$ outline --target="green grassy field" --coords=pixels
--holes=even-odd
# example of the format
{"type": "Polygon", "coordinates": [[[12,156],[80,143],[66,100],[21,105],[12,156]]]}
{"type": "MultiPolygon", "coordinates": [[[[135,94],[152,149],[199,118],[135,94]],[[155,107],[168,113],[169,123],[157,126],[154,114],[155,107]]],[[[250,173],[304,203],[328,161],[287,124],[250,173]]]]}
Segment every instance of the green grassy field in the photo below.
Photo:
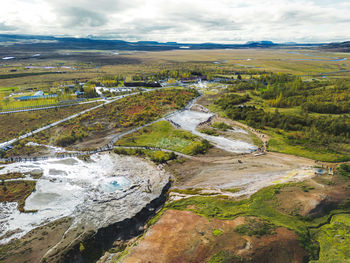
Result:
{"type": "MultiPolygon", "coordinates": [[[[297,50],[300,54],[291,54],[289,52],[294,50],[264,49],[249,49],[247,50],[239,49],[237,50],[179,50],[156,52],[121,52],[116,59],[115,55],[102,52],[88,51],[81,52],[61,51],[59,53],[74,53],[75,59],[73,60],[66,56],[56,57],[52,59],[42,59],[35,61],[34,65],[39,67],[52,66],[58,67],[65,66],[73,67],[70,69],[58,69],[65,72],[64,74],[55,74],[56,68],[49,72],[46,68],[28,69],[24,68],[29,65],[27,61],[12,61],[0,68],[0,75],[14,77],[12,78],[0,79],[0,86],[5,87],[36,88],[43,85],[49,87],[55,82],[60,83],[77,79],[83,81],[96,78],[103,75],[116,73],[124,75],[139,74],[152,74],[164,69],[164,64],[168,70],[181,69],[203,69],[213,73],[214,75],[231,77],[232,73],[226,71],[238,70],[243,71],[264,71],[283,72],[300,75],[307,79],[317,78],[321,79],[322,74],[326,72],[335,72],[350,66],[350,55],[347,53],[338,53],[304,50],[297,50]],[[306,59],[311,58],[301,53],[309,53],[316,56],[337,57],[349,58],[345,61],[312,61],[294,60],[297,59],[306,59]],[[217,61],[226,61],[220,64],[213,64],[217,61]],[[16,69],[16,73],[8,73],[12,69],[16,69]]],[[[339,72],[341,73],[326,74],[328,78],[350,78],[350,72],[339,72]]],[[[242,74],[243,80],[246,74],[242,74]]]]}
{"type": "Polygon", "coordinates": [[[337,263],[343,263],[350,262],[350,214],[339,214],[332,217],[330,224],[327,224],[323,226],[316,231],[316,239],[320,245],[320,249],[319,260],[311,261],[311,263],[330,263],[328,262],[337,263]]]}
{"type": "Polygon", "coordinates": [[[182,130],[176,129],[167,121],[160,121],[153,124],[123,138],[116,142],[116,145],[133,146],[144,146],[157,147],[165,149],[173,150],[179,152],[187,154],[194,154],[194,149],[198,146],[202,144],[200,137],[196,136],[189,132],[182,130]]]}
{"type": "MultiPolygon", "coordinates": [[[[342,70],[350,66],[350,55],[346,53],[336,53],[313,50],[299,50],[271,49],[251,49],[241,50],[178,50],[158,52],[121,52],[117,58],[111,53],[107,52],[93,51],[74,52],[75,60],[66,59],[64,56],[60,57],[55,54],[54,59],[42,59],[35,62],[36,68],[26,69],[27,61],[10,61],[0,69],[0,75],[7,77],[0,80],[0,98],[12,92],[23,92],[27,90],[51,92],[64,85],[98,80],[108,76],[115,76],[116,72],[130,81],[134,75],[146,76],[151,78],[163,71],[186,73],[196,71],[206,74],[211,78],[220,77],[237,79],[237,72],[241,73],[242,79],[248,82],[252,78],[259,78],[261,72],[279,72],[292,74],[300,76],[304,80],[311,81],[315,79],[325,82],[328,80],[341,78],[346,79],[350,78],[350,73],[342,70]],[[64,69],[64,74],[44,74],[53,73],[63,66],[72,67],[64,69]],[[306,54],[313,56],[322,56],[331,60],[315,60],[306,54]],[[339,61],[332,61],[331,57],[347,58],[347,60],[339,61]],[[51,70],[44,69],[47,65],[57,67],[51,70]],[[326,78],[321,77],[325,74],[326,78]]],[[[344,160],[346,153],[347,146],[341,143],[326,151],[314,150],[303,147],[290,145],[284,137],[276,135],[272,140],[270,146],[272,151],[284,152],[321,160],[332,161],[344,160]]],[[[259,108],[263,108],[267,112],[274,113],[277,108],[270,105],[274,98],[265,100],[260,97],[258,93],[248,92],[252,99],[247,105],[254,105],[259,108]]],[[[0,99],[3,110],[31,106],[53,104],[51,100],[32,102],[16,102],[12,101],[5,103],[0,99]]],[[[225,89],[226,83],[211,83],[208,89],[203,89],[205,95],[213,100],[217,92],[225,89]]],[[[291,116],[304,113],[300,106],[293,107],[282,107],[278,108],[279,113],[291,116]]],[[[167,147],[171,144],[177,145],[177,149],[181,149],[181,140],[169,142],[164,138],[160,145],[167,147]]],[[[217,105],[211,104],[207,107],[212,111],[226,117],[225,111],[221,110],[217,105]]],[[[325,115],[310,111],[309,116],[319,117],[325,115]]],[[[67,52],[72,51],[59,51],[60,54],[67,52]]],[[[232,84],[228,84],[228,88],[235,86],[232,84]]],[[[313,89],[321,91],[323,87],[313,89]]],[[[25,127],[27,131],[31,127],[25,127]]]]}
{"type": "Polygon", "coordinates": [[[18,90],[18,87],[0,87],[0,93],[10,92],[14,92],[14,91],[18,90]]]}

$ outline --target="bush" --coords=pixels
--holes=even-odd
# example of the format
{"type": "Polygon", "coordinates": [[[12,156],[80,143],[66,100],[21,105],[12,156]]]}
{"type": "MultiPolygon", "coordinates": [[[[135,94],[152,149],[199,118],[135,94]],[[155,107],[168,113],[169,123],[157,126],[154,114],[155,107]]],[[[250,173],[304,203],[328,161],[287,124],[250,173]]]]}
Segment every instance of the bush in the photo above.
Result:
{"type": "Polygon", "coordinates": [[[204,129],[200,129],[200,132],[205,134],[214,136],[218,136],[218,134],[215,129],[202,128],[204,129]]]}
{"type": "Polygon", "coordinates": [[[164,163],[170,160],[176,159],[176,155],[172,152],[171,152],[155,151],[156,152],[151,152],[147,154],[149,155],[151,160],[156,163],[164,163]]]}
{"type": "Polygon", "coordinates": [[[274,231],[276,227],[274,225],[264,221],[252,219],[248,219],[248,223],[246,224],[240,225],[235,228],[235,231],[240,234],[245,235],[253,236],[254,235],[260,237],[264,235],[272,234],[276,233],[274,231]]]}
{"type": "Polygon", "coordinates": [[[337,171],[340,175],[350,177],[350,165],[346,164],[341,164],[337,169],[337,171]]]}
{"type": "Polygon", "coordinates": [[[215,101],[214,103],[219,106],[224,110],[226,110],[235,106],[236,105],[244,103],[250,100],[251,99],[248,94],[242,96],[234,94],[226,94],[215,101]]]}
{"type": "Polygon", "coordinates": [[[217,122],[213,124],[212,127],[225,131],[229,129],[233,129],[231,128],[233,127],[223,122],[217,122]]]}
{"type": "Polygon", "coordinates": [[[215,236],[221,236],[223,233],[224,232],[218,229],[213,229],[212,234],[215,236]]]}
{"type": "Polygon", "coordinates": [[[231,260],[236,259],[240,261],[241,261],[239,257],[231,254],[229,252],[225,251],[221,251],[211,256],[211,258],[206,262],[211,263],[225,263],[234,262],[231,260]]]}
{"type": "Polygon", "coordinates": [[[59,146],[63,147],[73,144],[75,141],[76,143],[76,138],[70,135],[66,136],[63,136],[57,139],[56,144],[59,146]]]}
{"type": "Polygon", "coordinates": [[[191,149],[190,151],[191,155],[202,154],[206,153],[212,146],[207,140],[204,139],[199,142],[195,142],[191,147],[191,149]]]}

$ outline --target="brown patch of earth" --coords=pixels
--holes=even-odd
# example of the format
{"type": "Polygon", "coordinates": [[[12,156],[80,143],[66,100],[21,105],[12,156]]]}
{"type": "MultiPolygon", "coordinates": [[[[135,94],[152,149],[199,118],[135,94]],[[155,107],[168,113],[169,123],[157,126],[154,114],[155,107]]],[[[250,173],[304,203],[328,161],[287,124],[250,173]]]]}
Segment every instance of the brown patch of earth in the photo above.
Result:
{"type": "Polygon", "coordinates": [[[340,205],[345,201],[347,196],[350,196],[350,181],[344,181],[343,177],[325,175],[323,176],[318,176],[307,180],[301,184],[294,185],[290,185],[283,187],[277,196],[278,204],[278,208],[281,212],[289,214],[296,215],[316,217],[320,217],[326,215],[329,210],[335,208],[340,205]]]}
{"type": "Polygon", "coordinates": [[[64,234],[71,224],[73,220],[70,218],[63,218],[53,222],[35,229],[26,234],[24,237],[10,241],[8,244],[0,245],[0,262],[6,263],[23,262],[55,262],[50,260],[46,260],[44,255],[62,239],[64,238],[64,234]]]}
{"type": "Polygon", "coordinates": [[[105,131],[99,131],[91,132],[88,137],[84,138],[82,142],[79,142],[70,146],[69,149],[75,150],[80,151],[78,150],[92,149],[101,147],[105,146],[110,143],[113,138],[117,135],[121,133],[121,131],[119,128],[115,128],[111,127],[111,128],[105,131]]]}
{"type": "Polygon", "coordinates": [[[246,222],[245,218],[239,217],[233,220],[228,220],[208,219],[200,216],[188,211],[183,211],[167,210],[156,224],[152,226],[143,238],[135,246],[131,248],[128,255],[119,261],[126,263],[142,263],[155,262],[159,263],[164,262],[170,263],[174,262],[206,262],[215,254],[224,252],[231,256],[231,262],[267,262],[271,263],[290,262],[303,262],[307,254],[303,248],[299,245],[297,236],[291,231],[284,228],[277,228],[274,234],[258,237],[241,235],[234,230],[237,226],[246,222]]]}

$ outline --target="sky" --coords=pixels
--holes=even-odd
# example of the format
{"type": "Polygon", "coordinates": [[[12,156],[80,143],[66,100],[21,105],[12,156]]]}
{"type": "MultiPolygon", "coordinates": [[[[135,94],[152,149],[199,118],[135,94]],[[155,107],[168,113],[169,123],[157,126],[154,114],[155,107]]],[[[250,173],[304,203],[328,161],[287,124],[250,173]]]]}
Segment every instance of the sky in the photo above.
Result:
{"type": "Polygon", "coordinates": [[[148,41],[194,43],[214,42],[219,43],[243,43],[250,41],[270,40],[276,42],[295,42],[304,43],[327,42],[337,42],[350,40],[350,0],[344,0],[244,0],[0,0],[0,33],[7,34],[26,34],[83,37],[93,37],[107,39],[119,39],[129,41],[148,41]]]}

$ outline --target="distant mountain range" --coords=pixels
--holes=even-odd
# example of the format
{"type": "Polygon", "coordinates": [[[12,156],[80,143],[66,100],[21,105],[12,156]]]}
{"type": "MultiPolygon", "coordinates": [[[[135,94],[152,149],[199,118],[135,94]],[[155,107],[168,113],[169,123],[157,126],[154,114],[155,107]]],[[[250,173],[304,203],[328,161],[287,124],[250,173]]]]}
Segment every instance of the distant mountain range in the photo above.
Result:
{"type": "Polygon", "coordinates": [[[324,45],[320,48],[333,51],[346,52],[350,52],[350,41],[345,41],[347,42],[336,43],[332,43],[324,45]]]}
{"type": "Polygon", "coordinates": [[[342,49],[350,51],[350,42],[326,44],[300,44],[292,42],[284,43],[276,43],[267,40],[259,41],[250,41],[244,44],[229,44],[207,43],[194,44],[171,42],[162,43],[154,41],[145,41],[131,42],[120,40],[105,40],[89,38],[56,37],[52,36],[26,35],[16,35],[0,34],[0,48],[9,48],[17,50],[39,50],[43,49],[47,51],[52,50],[65,49],[84,50],[88,49],[109,50],[125,50],[148,51],[156,51],[180,49],[191,49],[195,50],[202,49],[232,49],[255,48],[277,48],[300,47],[319,47],[331,49],[342,49]]]}

